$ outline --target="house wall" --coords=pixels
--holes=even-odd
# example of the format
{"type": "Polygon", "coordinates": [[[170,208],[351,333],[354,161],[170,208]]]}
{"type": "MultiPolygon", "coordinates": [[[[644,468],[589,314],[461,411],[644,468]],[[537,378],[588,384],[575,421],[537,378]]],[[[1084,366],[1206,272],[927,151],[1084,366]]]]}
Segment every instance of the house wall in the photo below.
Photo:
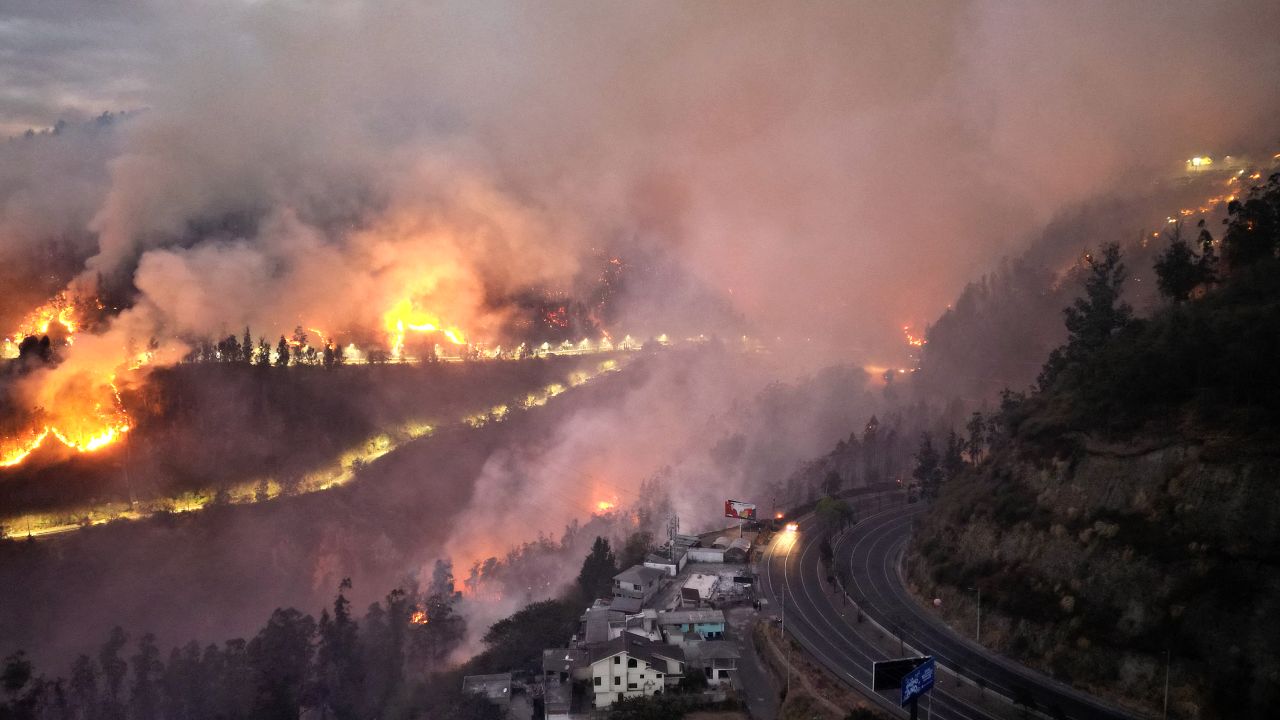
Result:
{"type": "Polygon", "coordinates": [[[689,548],[687,556],[688,560],[692,562],[717,563],[724,563],[725,550],[720,548],[689,548]]]}
{"type": "Polygon", "coordinates": [[[654,695],[665,687],[667,674],[663,668],[653,668],[644,660],[636,659],[636,668],[629,667],[630,655],[626,652],[593,663],[591,667],[591,688],[594,694],[594,707],[604,708],[625,697],[636,697],[654,695]]]}

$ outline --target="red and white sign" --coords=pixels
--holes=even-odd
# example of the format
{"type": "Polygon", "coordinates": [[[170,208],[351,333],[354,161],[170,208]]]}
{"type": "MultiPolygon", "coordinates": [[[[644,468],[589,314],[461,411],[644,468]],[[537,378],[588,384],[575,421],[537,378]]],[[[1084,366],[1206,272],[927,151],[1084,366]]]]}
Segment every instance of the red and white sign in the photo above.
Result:
{"type": "Polygon", "coordinates": [[[725,500],[725,516],[729,518],[752,520],[756,519],[756,504],[732,500],[725,500]]]}

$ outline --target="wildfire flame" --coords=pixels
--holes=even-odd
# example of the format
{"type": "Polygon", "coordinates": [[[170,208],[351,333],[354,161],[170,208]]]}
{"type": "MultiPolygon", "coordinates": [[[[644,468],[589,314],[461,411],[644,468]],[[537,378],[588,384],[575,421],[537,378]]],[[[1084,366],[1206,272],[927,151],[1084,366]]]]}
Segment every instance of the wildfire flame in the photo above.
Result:
{"type": "Polygon", "coordinates": [[[606,513],[611,511],[616,508],[616,503],[608,500],[602,500],[596,503],[596,508],[597,512],[602,513],[606,513]]]}
{"type": "Polygon", "coordinates": [[[409,299],[403,299],[395,304],[384,316],[384,323],[390,339],[392,357],[402,358],[406,335],[409,331],[424,333],[438,332],[455,345],[466,345],[465,335],[461,329],[443,323],[438,316],[420,309],[409,299]]]}
{"type": "Polygon", "coordinates": [[[917,336],[912,333],[909,325],[903,325],[903,331],[907,344],[913,347],[921,347],[928,342],[923,336],[917,336]]]}
{"type": "Polygon", "coordinates": [[[424,625],[429,623],[429,617],[426,611],[416,607],[410,618],[410,623],[417,625],[424,625]]]}
{"type": "MultiPolygon", "coordinates": [[[[95,452],[114,443],[131,429],[131,422],[122,405],[114,374],[99,379],[86,373],[77,375],[56,390],[54,396],[42,399],[46,406],[37,425],[13,438],[0,439],[0,467],[11,467],[20,464],[52,436],[68,448],[81,453],[95,452]]],[[[82,324],[76,316],[76,303],[63,292],[46,303],[27,314],[15,334],[16,339],[45,335],[56,324],[65,330],[68,345],[82,324]]]]}

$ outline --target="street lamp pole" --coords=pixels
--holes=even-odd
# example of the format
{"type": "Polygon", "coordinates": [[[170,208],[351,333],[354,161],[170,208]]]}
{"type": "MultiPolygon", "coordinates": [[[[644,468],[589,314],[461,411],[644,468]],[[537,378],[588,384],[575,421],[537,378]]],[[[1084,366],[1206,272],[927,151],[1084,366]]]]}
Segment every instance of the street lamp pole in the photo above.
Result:
{"type": "Polygon", "coordinates": [[[1171,649],[1166,649],[1166,668],[1164,688],[1163,713],[1164,720],[1167,720],[1168,716],[1168,704],[1169,682],[1170,665],[1171,655],[1171,649]]]}
{"type": "Polygon", "coordinates": [[[975,639],[978,644],[981,644],[980,635],[981,637],[981,592],[980,587],[976,586],[969,589],[975,590],[977,594],[977,617],[975,639]]]}
{"type": "Polygon", "coordinates": [[[795,542],[793,538],[788,544],[784,557],[783,601],[782,626],[782,640],[786,649],[786,657],[785,659],[787,668],[786,687],[786,693],[789,698],[791,679],[790,645],[785,634],[786,586],[788,579],[788,567],[790,551],[795,542]]]}

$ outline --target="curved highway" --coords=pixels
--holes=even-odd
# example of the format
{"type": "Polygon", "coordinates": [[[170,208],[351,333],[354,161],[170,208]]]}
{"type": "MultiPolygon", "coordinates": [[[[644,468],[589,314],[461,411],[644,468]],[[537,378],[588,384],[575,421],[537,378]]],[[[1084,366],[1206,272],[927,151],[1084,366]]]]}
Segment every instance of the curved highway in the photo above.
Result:
{"type": "Polygon", "coordinates": [[[863,694],[874,697],[884,709],[906,714],[897,708],[897,691],[874,693],[870,690],[872,662],[901,656],[933,655],[943,670],[928,700],[920,701],[930,718],[997,719],[1011,716],[1009,701],[991,694],[1032,699],[1034,707],[1046,716],[1085,720],[1132,717],[1126,712],[991,652],[957,634],[916,602],[907,590],[898,569],[914,517],[924,506],[907,505],[876,512],[833,540],[836,566],[849,570],[848,598],[833,589],[819,559],[820,531],[813,515],[800,520],[798,532],[778,533],[764,556],[762,587],[785,626],[785,630],[827,668],[863,694]],[[950,673],[957,673],[971,682],[961,684],[950,673]]]}

